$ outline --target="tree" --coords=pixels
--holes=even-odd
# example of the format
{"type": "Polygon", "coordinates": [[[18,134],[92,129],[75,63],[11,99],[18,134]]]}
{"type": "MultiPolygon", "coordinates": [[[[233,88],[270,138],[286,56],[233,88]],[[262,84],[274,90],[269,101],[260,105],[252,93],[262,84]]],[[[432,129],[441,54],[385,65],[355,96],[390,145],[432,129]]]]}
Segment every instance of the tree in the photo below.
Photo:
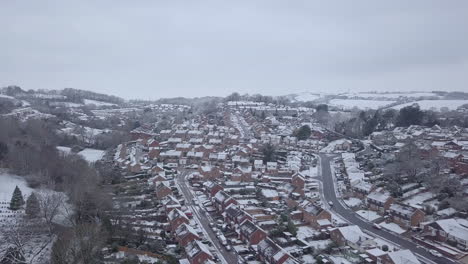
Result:
{"type": "Polygon", "coordinates": [[[41,210],[39,201],[35,193],[32,193],[28,198],[26,202],[26,207],[25,212],[28,218],[37,218],[39,215],[41,210]]]}
{"type": "Polygon", "coordinates": [[[6,252],[4,256],[0,259],[0,264],[21,264],[26,263],[25,259],[23,255],[19,249],[11,247],[9,247],[6,252]]]}
{"type": "Polygon", "coordinates": [[[262,152],[264,156],[263,160],[264,162],[268,162],[275,161],[276,159],[276,150],[275,146],[270,143],[266,143],[262,148],[262,152]]]}
{"type": "Polygon", "coordinates": [[[303,125],[305,126],[302,126],[297,130],[294,132],[294,136],[298,138],[298,140],[304,140],[308,139],[311,135],[311,128],[307,125],[303,125]]]}
{"type": "Polygon", "coordinates": [[[404,127],[412,125],[420,125],[424,117],[424,112],[422,112],[417,104],[413,104],[415,105],[405,107],[401,109],[400,110],[399,115],[397,119],[397,126],[402,126],[404,127]]]}
{"type": "Polygon", "coordinates": [[[297,234],[297,228],[291,219],[288,220],[287,228],[288,232],[292,234],[294,236],[298,235],[297,234]]]}
{"type": "Polygon", "coordinates": [[[6,144],[2,142],[0,142],[0,161],[4,159],[8,153],[8,148],[7,144],[6,144]]]}
{"type": "Polygon", "coordinates": [[[9,208],[12,210],[17,210],[21,208],[24,204],[25,203],[23,198],[22,193],[18,186],[16,186],[11,199],[9,208]]]}

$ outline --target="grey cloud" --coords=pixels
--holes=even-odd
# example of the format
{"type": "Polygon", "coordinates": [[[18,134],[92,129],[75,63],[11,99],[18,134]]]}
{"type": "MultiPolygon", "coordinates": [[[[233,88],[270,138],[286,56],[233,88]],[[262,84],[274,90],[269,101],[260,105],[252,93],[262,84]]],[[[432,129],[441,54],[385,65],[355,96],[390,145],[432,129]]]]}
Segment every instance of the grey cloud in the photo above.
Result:
{"type": "Polygon", "coordinates": [[[0,22],[2,26],[0,48],[0,85],[17,84],[27,89],[34,88],[60,89],[66,86],[111,93],[128,98],[152,98],[176,96],[225,95],[234,91],[277,95],[303,91],[374,90],[466,90],[468,55],[468,2],[463,1],[258,1],[141,1],[13,1],[0,1],[0,22]]]}

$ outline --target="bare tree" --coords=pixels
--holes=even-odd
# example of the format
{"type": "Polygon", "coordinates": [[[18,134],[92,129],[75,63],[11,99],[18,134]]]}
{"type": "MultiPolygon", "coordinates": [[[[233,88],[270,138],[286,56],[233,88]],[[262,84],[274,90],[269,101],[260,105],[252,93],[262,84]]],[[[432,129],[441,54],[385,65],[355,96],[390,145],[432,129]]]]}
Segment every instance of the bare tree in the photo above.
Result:
{"type": "Polygon", "coordinates": [[[28,221],[20,220],[16,225],[4,230],[2,239],[3,247],[0,247],[0,256],[2,256],[13,263],[26,263],[30,264],[35,263],[44,263],[48,258],[47,251],[51,248],[54,238],[54,236],[47,231],[47,227],[45,227],[43,222],[39,221],[28,221]],[[11,254],[12,250],[14,250],[14,254],[11,254]]]}

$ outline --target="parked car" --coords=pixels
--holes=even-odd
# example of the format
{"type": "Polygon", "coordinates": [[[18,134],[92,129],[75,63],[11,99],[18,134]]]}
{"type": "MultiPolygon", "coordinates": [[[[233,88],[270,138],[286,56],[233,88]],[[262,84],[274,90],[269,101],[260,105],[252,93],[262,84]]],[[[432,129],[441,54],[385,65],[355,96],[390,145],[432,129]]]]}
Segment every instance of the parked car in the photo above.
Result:
{"type": "Polygon", "coordinates": [[[438,257],[442,257],[442,254],[435,250],[429,250],[430,254],[432,254],[434,256],[438,257]]]}

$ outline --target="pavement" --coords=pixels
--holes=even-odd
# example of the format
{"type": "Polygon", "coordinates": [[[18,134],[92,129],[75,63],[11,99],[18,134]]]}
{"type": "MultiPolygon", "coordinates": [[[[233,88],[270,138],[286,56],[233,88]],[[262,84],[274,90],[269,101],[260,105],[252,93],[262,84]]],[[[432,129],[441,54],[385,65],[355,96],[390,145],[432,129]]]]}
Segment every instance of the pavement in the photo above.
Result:
{"type": "Polygon", "coordinates": [[[216,250],[218,257],[221,261],[223,263],[229,264],[238,263],[238,256],[234,250],[228,252],[225,247],[219,241],[216,234],[209,225],[210,223],[214,223],[214,221],[208,213],[193,203],[193,199],[195,197],[190,189],[187,182],[186,177],[189,173],[186,171],[181,171],[177,177],[177,183],[181,190],[186,202],[186,206],[190,208],[193,213],[194,220],[198,223],[200,229],[202,229],[205,236],[211,243],[216,250]]]}
{"type": "Polygon", "coordinates": [[[334,205],[328,208],[345,221],[358,226],[364,231],[376,237],[379,237],[392,243],[404,249],[409,249],[424,263],[442,263],[455,264],[460,263],[444,257],[436,257],[429,253],[429,251],[410,240],[385,230],[381,230],[374,228],[372,223],[366,221],[359,217],[354,211],[347,207],[337,198],[334,179],[331,169],[330,163],[336,155],[323,154],[319,154],[320,159],[321,175],[322,185],[321,194],[327,207],[330,200],[334,205]]]}

